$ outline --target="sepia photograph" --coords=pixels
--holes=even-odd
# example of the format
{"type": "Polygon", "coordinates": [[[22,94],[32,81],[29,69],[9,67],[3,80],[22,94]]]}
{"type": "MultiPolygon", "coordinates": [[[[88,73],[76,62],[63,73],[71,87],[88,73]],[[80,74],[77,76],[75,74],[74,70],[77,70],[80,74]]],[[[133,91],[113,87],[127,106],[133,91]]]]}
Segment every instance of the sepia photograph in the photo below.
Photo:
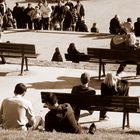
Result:
{"type": "Polygon", "coordinates": [[[140,4],[140,0],[46,0],[0,0],[0,94],[0,140],[120,140],[139,140],[140,134],[140,81],[140,13],[139,15],[140,4]]]}

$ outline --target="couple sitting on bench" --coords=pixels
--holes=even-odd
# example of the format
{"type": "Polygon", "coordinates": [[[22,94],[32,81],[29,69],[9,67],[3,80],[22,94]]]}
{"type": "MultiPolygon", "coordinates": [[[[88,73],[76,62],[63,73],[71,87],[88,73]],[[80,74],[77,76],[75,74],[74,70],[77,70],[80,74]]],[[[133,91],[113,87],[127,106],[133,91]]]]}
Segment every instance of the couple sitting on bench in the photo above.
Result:
{"type": "MultiPolygon", "coordinates": [[[[129,31],[126,27],[122,27],[120,30],[119,34],[114,36],[111,40],[110,45],[112,50],[113,49],[123,50],[127,50],[134,51],[132,50],[138,51],[136,50],[140,48],[139,45],[139,40],[137,40],[135,35],[134,33],[129,31]]],[[[128,63],[128,61],[126,61],[122,64],[121,64],[116,73],[116,77],[117,76],[123,71],[126,66],[126,63],[128,63]]],[[[138,68],[138,64],[137,66],[137,75],[139,75],[140,70],[138,68]]]]}

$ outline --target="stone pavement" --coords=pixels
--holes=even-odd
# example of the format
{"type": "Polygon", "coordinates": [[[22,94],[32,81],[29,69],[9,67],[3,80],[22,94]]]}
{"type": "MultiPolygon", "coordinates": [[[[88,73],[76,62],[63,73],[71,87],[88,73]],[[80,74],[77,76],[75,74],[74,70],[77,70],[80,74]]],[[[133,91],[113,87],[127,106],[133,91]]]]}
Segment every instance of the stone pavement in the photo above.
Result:
{"type": "MultiPolygon", "coordinates": [[[[99,72],[95,69],[96,70],[79,69],[65,68],[51,67],[33,66],[29,66],[29,71],[25,72],[23,76],[19,76],[20,70],[20,65],[14,64],[6,64],[0,66],[0,84],[1,86],[0,91],[1,95],[0,98],[0,102],[5,98],[11,96],[13,96],[13,91],[16,84],[21,82],[26,84],[29,87],[25,96],[27,99],[31,100],[36,115],[41,115],[44,117],[45,114],[48,110],[45,108],[43,108],[43,103],[42,105],[41,100],[40,91],[44,91],[67,92],[70,93],[73,86],[79,84],[79,79],[80,75],[84,72],[88,72],[89,73],[91,77],[91,81],[90,86],[94,87],[96,90],[97,94],[100,94],[100,84],[103,79],[100,82],[97,78],[99,72]]],[[[82,126],[88,126],[88,128],[92,121],[96,121],[97,128],[121,128],[122,120],[122,113],[110,113],[109,111],[108,116],[111,118],[107,121],[98,122],[99,114],[99,112],[95,112],[91,115],[89,115],[80,119],[82,126]]],[[[138,96],[140,95],[139,90],[140,80],[139,78],[135,79],[134,80],[135,73],[133,72],[123,72],[122,76],[126,78],[131,82],[130,91],[130,95],[133,96],[138,96]]],[[[130,124],[132,128],[135,128],[140,126],[139,121],[139,114],[130,114],[130,124]]],[[[86,111],[82,111],[82,114],[87,113],[86,111]]],[[[115,75],[115,70],[111,72],[115,75]]]]}

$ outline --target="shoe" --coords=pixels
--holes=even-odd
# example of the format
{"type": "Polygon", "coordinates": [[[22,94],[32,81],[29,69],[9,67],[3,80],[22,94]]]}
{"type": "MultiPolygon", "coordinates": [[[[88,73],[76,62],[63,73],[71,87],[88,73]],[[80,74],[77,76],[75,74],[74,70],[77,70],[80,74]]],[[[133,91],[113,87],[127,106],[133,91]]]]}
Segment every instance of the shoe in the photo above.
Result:
{"type": "Polygon", "coordinates": [[[109,120],[109,117],[107,116],[103,117],[105,118],[100,117],[99,121],[104,121],[102,120],[107,121],[109,120]]]}
{"type": "Polygon", "coordinates": [[[88,133],[90,134],[94,134],[96,130],[96,125],[93,123],[92,123],[89,129],[88,133]]]}

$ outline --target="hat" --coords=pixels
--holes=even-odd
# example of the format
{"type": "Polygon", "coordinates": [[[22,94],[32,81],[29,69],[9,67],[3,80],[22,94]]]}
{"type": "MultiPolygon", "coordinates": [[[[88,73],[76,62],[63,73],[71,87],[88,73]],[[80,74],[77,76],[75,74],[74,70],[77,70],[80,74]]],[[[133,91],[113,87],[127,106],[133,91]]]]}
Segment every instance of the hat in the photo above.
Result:
{"type": "Polygon", "coordinates": [[[83,73],[81,76],[81,80],[82,84],[86,84],[90,81],[90,77],[88,73],[83,73]]]}

